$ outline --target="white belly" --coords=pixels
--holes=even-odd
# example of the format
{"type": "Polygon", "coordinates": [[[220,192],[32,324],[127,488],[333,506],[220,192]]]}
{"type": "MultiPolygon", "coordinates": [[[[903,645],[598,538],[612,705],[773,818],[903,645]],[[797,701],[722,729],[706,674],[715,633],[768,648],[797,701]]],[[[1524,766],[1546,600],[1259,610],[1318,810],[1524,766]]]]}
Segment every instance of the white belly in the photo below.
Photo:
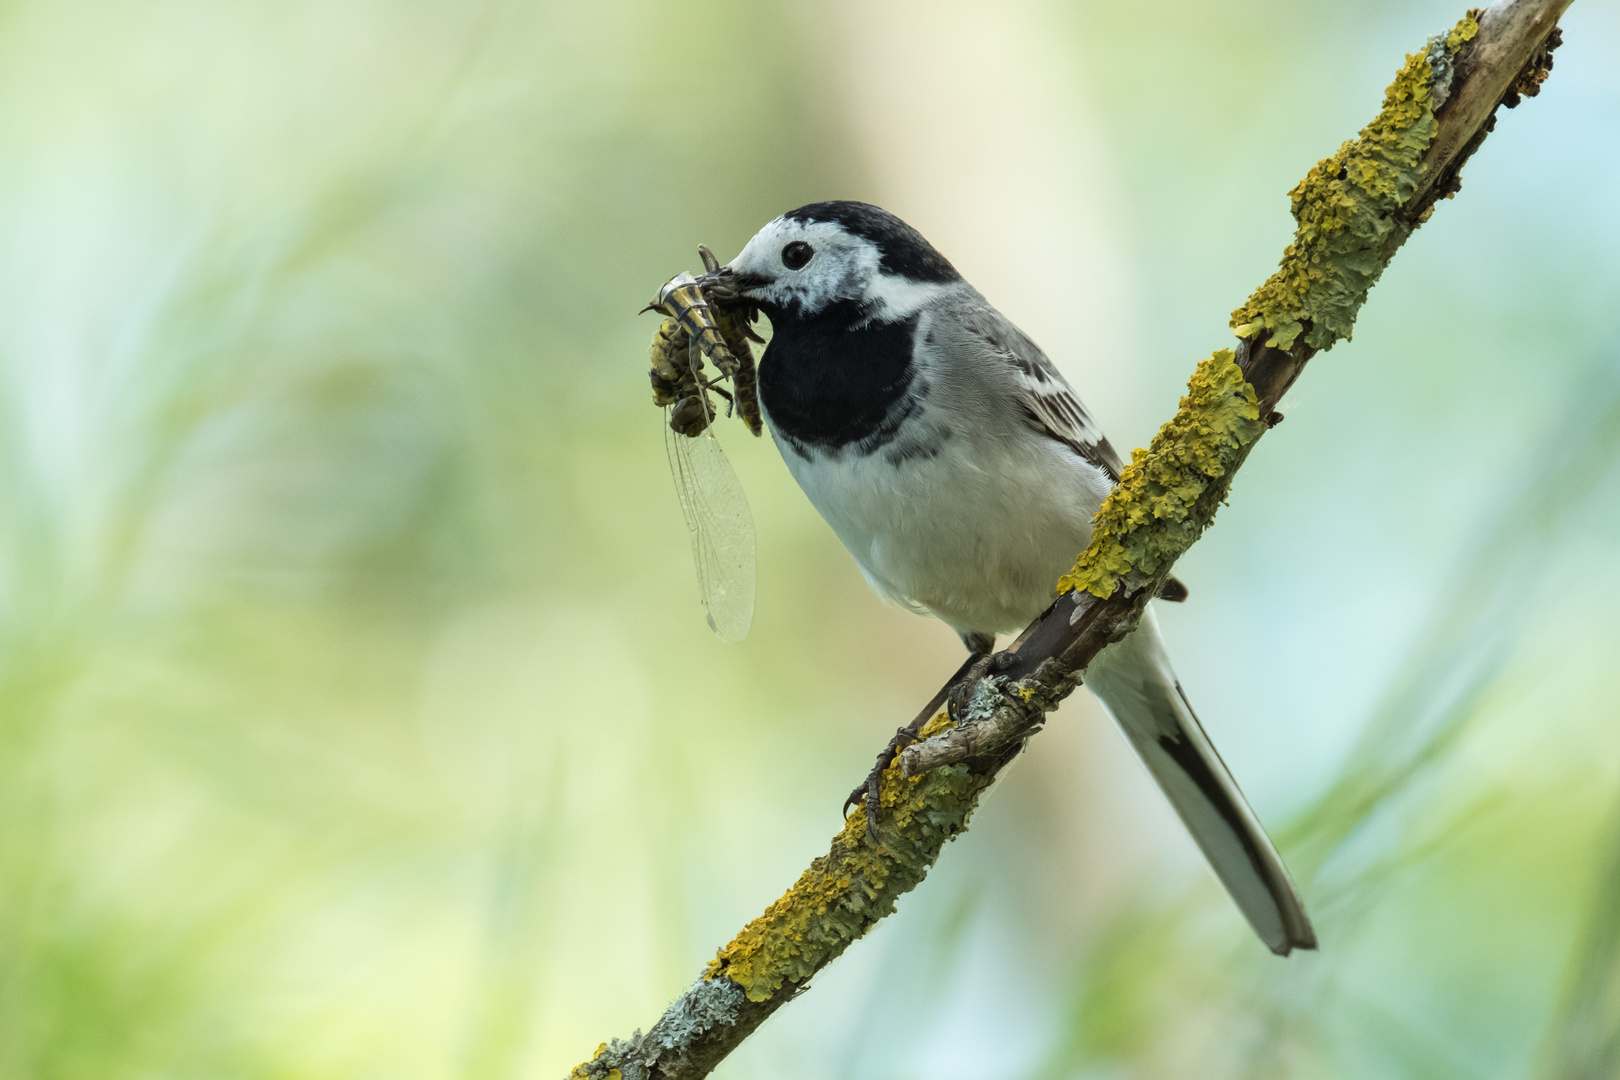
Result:
{"type": "Polygon", "coordinates": [[[1057,443],[1027,437],[1011,441],[957,437],[932,458],[890,464],[882,451],[866,458],[802,458],[784,445],[783,459],[813,504],[833,528],[877,591],[900,604],[935,615],[960,633],[997,633],[1022,629],[1051,602],[1054,584],[1088,542],[1092,517],[1111,486],[1107,476],[1057,443]]]}

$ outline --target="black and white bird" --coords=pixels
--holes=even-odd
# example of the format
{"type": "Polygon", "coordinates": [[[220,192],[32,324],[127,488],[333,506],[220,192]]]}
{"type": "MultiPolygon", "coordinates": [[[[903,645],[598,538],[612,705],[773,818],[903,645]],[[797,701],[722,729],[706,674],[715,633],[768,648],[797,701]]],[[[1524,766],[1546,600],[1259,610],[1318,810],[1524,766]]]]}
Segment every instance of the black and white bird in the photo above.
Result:
{"type": "MultiPolygon", "coordinates": [[[[1001,314],[918,232],[882,208],[836,200],[804,206],[767,223],[732,262],[706,276],[710,294],[755,306],[769,318],[773,334],[760,362],[758,388],[764,418],[792,474],[879,594],[907,608],[937,617],[958,633],[972,655],[990,653],[997,633],[1023,629],[1051,603],[1055,583],[1089,541],[1093,515],[1120,477],[1121,461],[1070,386],[1036,344],[1001,314]]],[[[1133,634],[1099,653],[1085,672],[1085,683],[1113,715],[1251,925],[1275,953],[1316,946],[1313,930],[1281,859],[1187,702],[1150,611],[1133,634]]]]}

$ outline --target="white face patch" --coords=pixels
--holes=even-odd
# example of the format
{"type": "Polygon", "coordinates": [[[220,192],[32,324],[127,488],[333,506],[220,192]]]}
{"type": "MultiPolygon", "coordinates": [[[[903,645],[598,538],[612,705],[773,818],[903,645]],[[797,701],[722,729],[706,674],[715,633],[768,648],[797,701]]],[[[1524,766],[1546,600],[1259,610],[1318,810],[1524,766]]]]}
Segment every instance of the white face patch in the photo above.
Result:
{"type": "Polygon", "coordinates": [[[756,275],[768,283],[749,289],[748,294],[771,305],[810,312],[818,311],[838,301],[862,300],[868,283],[877,274],[880,255],[874,243],[851,234],[836,224],[823,222],[796,222],[781,216],[764,226],[729,265],[740,274],[756,275]],[[815,253],[801,269],[790,269],[783,259],[783,249],[795,242],[808,243],[815,253]]]}
{"type": "Polygon", "coordinates": [[[914,281],[880,271],[881,252],[873,242],[830,222],[799,222],[780,216],[761,229],[728,266],[739,274],[756,275],[767,283],[746,289],[746,295],[770,305],[812,314],[840,301],[854,301],[867,310],[868,318],[889,321],[908,317],[952,285],[914,281]],[[783,259],[784,249],[796,242],[808,243],[815,252],[800,269],[791,269],[783,259]]]}
{"type": "Polygon", "coordinates": [[[909,317],[947,291],[960,288],[959,283],[922,282],[880,272],[868,283],[867,300],[873,307],[873,316],[886,321],[893,321],[909,317]]]}

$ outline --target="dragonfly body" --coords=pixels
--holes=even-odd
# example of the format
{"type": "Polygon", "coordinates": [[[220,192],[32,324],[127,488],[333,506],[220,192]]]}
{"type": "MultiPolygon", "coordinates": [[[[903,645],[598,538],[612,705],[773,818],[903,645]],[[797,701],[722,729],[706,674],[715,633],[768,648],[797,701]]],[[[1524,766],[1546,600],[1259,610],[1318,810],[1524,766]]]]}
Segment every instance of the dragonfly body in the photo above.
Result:
{"type": "Polygon", "coordinates": [[[725,641],[742,640],[751,625],[755,591],[755,549],[753,523],[744,491],[712,430],[716,412],[710,393],[720,394],[756,436],[762,429],[753,360],[742,313],[722,312],[718,320],[691,273],[682,272],[665,285],[649,308],[667,316],[651,346],[651,374],[655,403],[666,407],[665,444],[672,476],[691,540],[701,598],[710,628],[725,641]],[[712,361],[720,375],[711,381],[703,374],[704,357],[712,361]],[[733,384],[730,393],[717,384],[728,377],[733,384]]]}

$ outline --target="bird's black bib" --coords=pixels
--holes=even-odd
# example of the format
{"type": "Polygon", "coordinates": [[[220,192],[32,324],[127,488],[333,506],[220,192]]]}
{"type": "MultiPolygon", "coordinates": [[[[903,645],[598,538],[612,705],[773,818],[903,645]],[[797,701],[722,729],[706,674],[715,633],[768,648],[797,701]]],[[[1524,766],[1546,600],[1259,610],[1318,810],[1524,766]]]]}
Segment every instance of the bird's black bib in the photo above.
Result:
{"type": "Polygon", "coordinates": [[[801,319],[785,313],[773,319],[773,335],[759,366],[759,394],[776,433],[800,447],[837,451],[858,443],[858,452],[869,453],[892,440],[901,421],[913,410],[915,398],[903,402],[914,376],[912,358],[917,316],[894,322],[865,324],[855,331],[851,328],[864,316],[857,304],[835,304],[811,319],[801,319]]]}

